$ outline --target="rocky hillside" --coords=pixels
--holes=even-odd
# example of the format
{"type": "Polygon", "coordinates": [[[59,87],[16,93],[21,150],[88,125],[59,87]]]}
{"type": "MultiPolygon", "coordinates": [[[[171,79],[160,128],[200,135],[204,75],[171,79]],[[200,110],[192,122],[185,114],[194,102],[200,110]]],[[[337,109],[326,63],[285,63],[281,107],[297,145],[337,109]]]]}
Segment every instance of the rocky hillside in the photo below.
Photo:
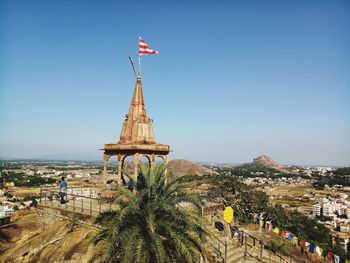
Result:
{"type": "Polygon", "coordinates": [[[22,262],[68,262],[72,263],[85,262],[101,262],[94,259],[94,253],[95,247],[89,242],[96,230],[90,227],[78,226],[73,230],[66,221],[62,221],[50,222],[45,224],[38,218],[38,214],[32,210],[24,213],[16,214],[17,218],[11,218],[13,223],[0,229],[0,263],[11,262],[17,263],[22,262]]]}
{"type": "Polygon", "coordinates": [[[168,171],[172,173],[172,174],[176,176],[191,175],[201,176],[206,175],[212,175],[216,173],[210,169],[207,168],[194,163],[187,160],[177,159],[176,159],[174,160],[169,161],[168,167],[168,171]]]}
{"type": "Polygon", "coordinates": [[[270,157],[266,155],[261,155],[253,160],[253,162],[244,164],[243,166],[247,167],[251,167],[253,166],[258,167],[262,167],[267,168],[274,169],[281,172],[288,173],[290,172],[270,157]]]}

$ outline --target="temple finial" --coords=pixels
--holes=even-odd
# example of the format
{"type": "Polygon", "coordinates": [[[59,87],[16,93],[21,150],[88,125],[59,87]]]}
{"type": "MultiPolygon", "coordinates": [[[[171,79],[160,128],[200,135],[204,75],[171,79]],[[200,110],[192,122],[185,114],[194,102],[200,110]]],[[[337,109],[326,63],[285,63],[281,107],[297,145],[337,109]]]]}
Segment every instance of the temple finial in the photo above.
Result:
{"type": "Polygon", "coordinates": [[[133,94],[130,105],[129,112],[124,122],[120,137],[119,143],[123,144],[130,143],[139,143],[154,144],[155,140],[153,132],[152,122],[148,117],[146,111],[144,101],[142,86],[141,76],[140,72],[138,72],[135,86],[133,94]]]}

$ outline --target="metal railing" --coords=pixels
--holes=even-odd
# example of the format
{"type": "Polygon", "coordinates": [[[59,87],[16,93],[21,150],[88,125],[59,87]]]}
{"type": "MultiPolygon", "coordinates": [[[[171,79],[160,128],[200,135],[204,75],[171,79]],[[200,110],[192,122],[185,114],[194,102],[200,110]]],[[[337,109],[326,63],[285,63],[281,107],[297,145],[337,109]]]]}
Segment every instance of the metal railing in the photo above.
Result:
{"type": "MultiPolygon", "coordinates": [[[[256,259],[261,262],[276,262],[276,258],[279,263],[288,263],[297,262],[291,257],[286,258],[286,256],[280,254],[280,253],[272,251],[270,246],[266,244],[261,240],[245,232],[240,230],[236,227],[230,226],[230,235],[226,234],[226,229],[224,229],[225,237],[228,237],[232,240],[236,240],[236,245],[244,248],[244,253],[243,258],[252,257],[256,259]]],[[[211,209],[207,207],[206,210],[207,211],[206,215],[210,215],[210,223],[214,224],[216,219],[225,224],[223,219],[219,215],[216,210],[211,209]]],[[[219,241],[218,245],[218,249],[221,257],[220,243],[225,247],[223,259],[227,263],[227,255],[229,247],[227,245],[226,238],[224,243],[218,238],[214,234],[215,240],[219,241]]]]}
{"type": "Polygon", "coordinates": [[[98,192],[99,192],[97,187],[70,187],[66,193],[62,193],[52,188],[40,189],[39,199],[39,203],[49,206],[55,207],[59,207],[64,209],[87,214],[92,215],[97,215],[103,211],[111,207],[111,205],[107,205],[104,201],[107,200],[99,197],[98,192]]]}

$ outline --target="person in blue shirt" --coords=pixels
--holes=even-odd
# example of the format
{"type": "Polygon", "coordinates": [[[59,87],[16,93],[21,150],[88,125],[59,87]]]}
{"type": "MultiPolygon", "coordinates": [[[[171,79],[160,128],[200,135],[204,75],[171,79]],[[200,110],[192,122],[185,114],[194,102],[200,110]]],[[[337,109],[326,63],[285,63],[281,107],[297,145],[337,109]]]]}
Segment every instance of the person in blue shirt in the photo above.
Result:
{"type": "Polygon", "coordinates": [[[128,184],[128,188],[127,186],[128,190],[130,190],[132,193],[135,187],[134,181],[130,178],[128,184]]]}
{"type": "Polygon", "coordinates": [[[59,182],[60,194],[60,199],[61,197],[60,202],[61,204],[65,204],[66,203],[64,199],[65,194],[67,191],[67,182],[66,182],[64,177],[62,177],[61,180],[60,184],[59,182]]]}

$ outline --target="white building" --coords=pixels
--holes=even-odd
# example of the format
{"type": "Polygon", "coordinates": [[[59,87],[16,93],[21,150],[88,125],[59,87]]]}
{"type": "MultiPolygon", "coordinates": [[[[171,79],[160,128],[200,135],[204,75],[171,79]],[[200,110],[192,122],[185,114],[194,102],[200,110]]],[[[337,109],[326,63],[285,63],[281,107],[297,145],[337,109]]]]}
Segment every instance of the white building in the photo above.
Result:
{"type": "Polygon", "coordinates": [[[14,208],[7,206],[0,206],[0,217],[3,217],[11,215],[13,212],[14,214],[14,208]]]}
{"type": "Polygon", "coordinates": [[[327,202],[322,205],[323,213],[324,216],[332,217],[335,216],[336,209],[336,205],[335,202],[327,202]]]}
{"type": "Polygon", "coordinates": [[[321,216],[321,206],[323,205],[319,204],[315,204],[314,206],[313,204],[313,215],[316,216],[321,216]]]}

